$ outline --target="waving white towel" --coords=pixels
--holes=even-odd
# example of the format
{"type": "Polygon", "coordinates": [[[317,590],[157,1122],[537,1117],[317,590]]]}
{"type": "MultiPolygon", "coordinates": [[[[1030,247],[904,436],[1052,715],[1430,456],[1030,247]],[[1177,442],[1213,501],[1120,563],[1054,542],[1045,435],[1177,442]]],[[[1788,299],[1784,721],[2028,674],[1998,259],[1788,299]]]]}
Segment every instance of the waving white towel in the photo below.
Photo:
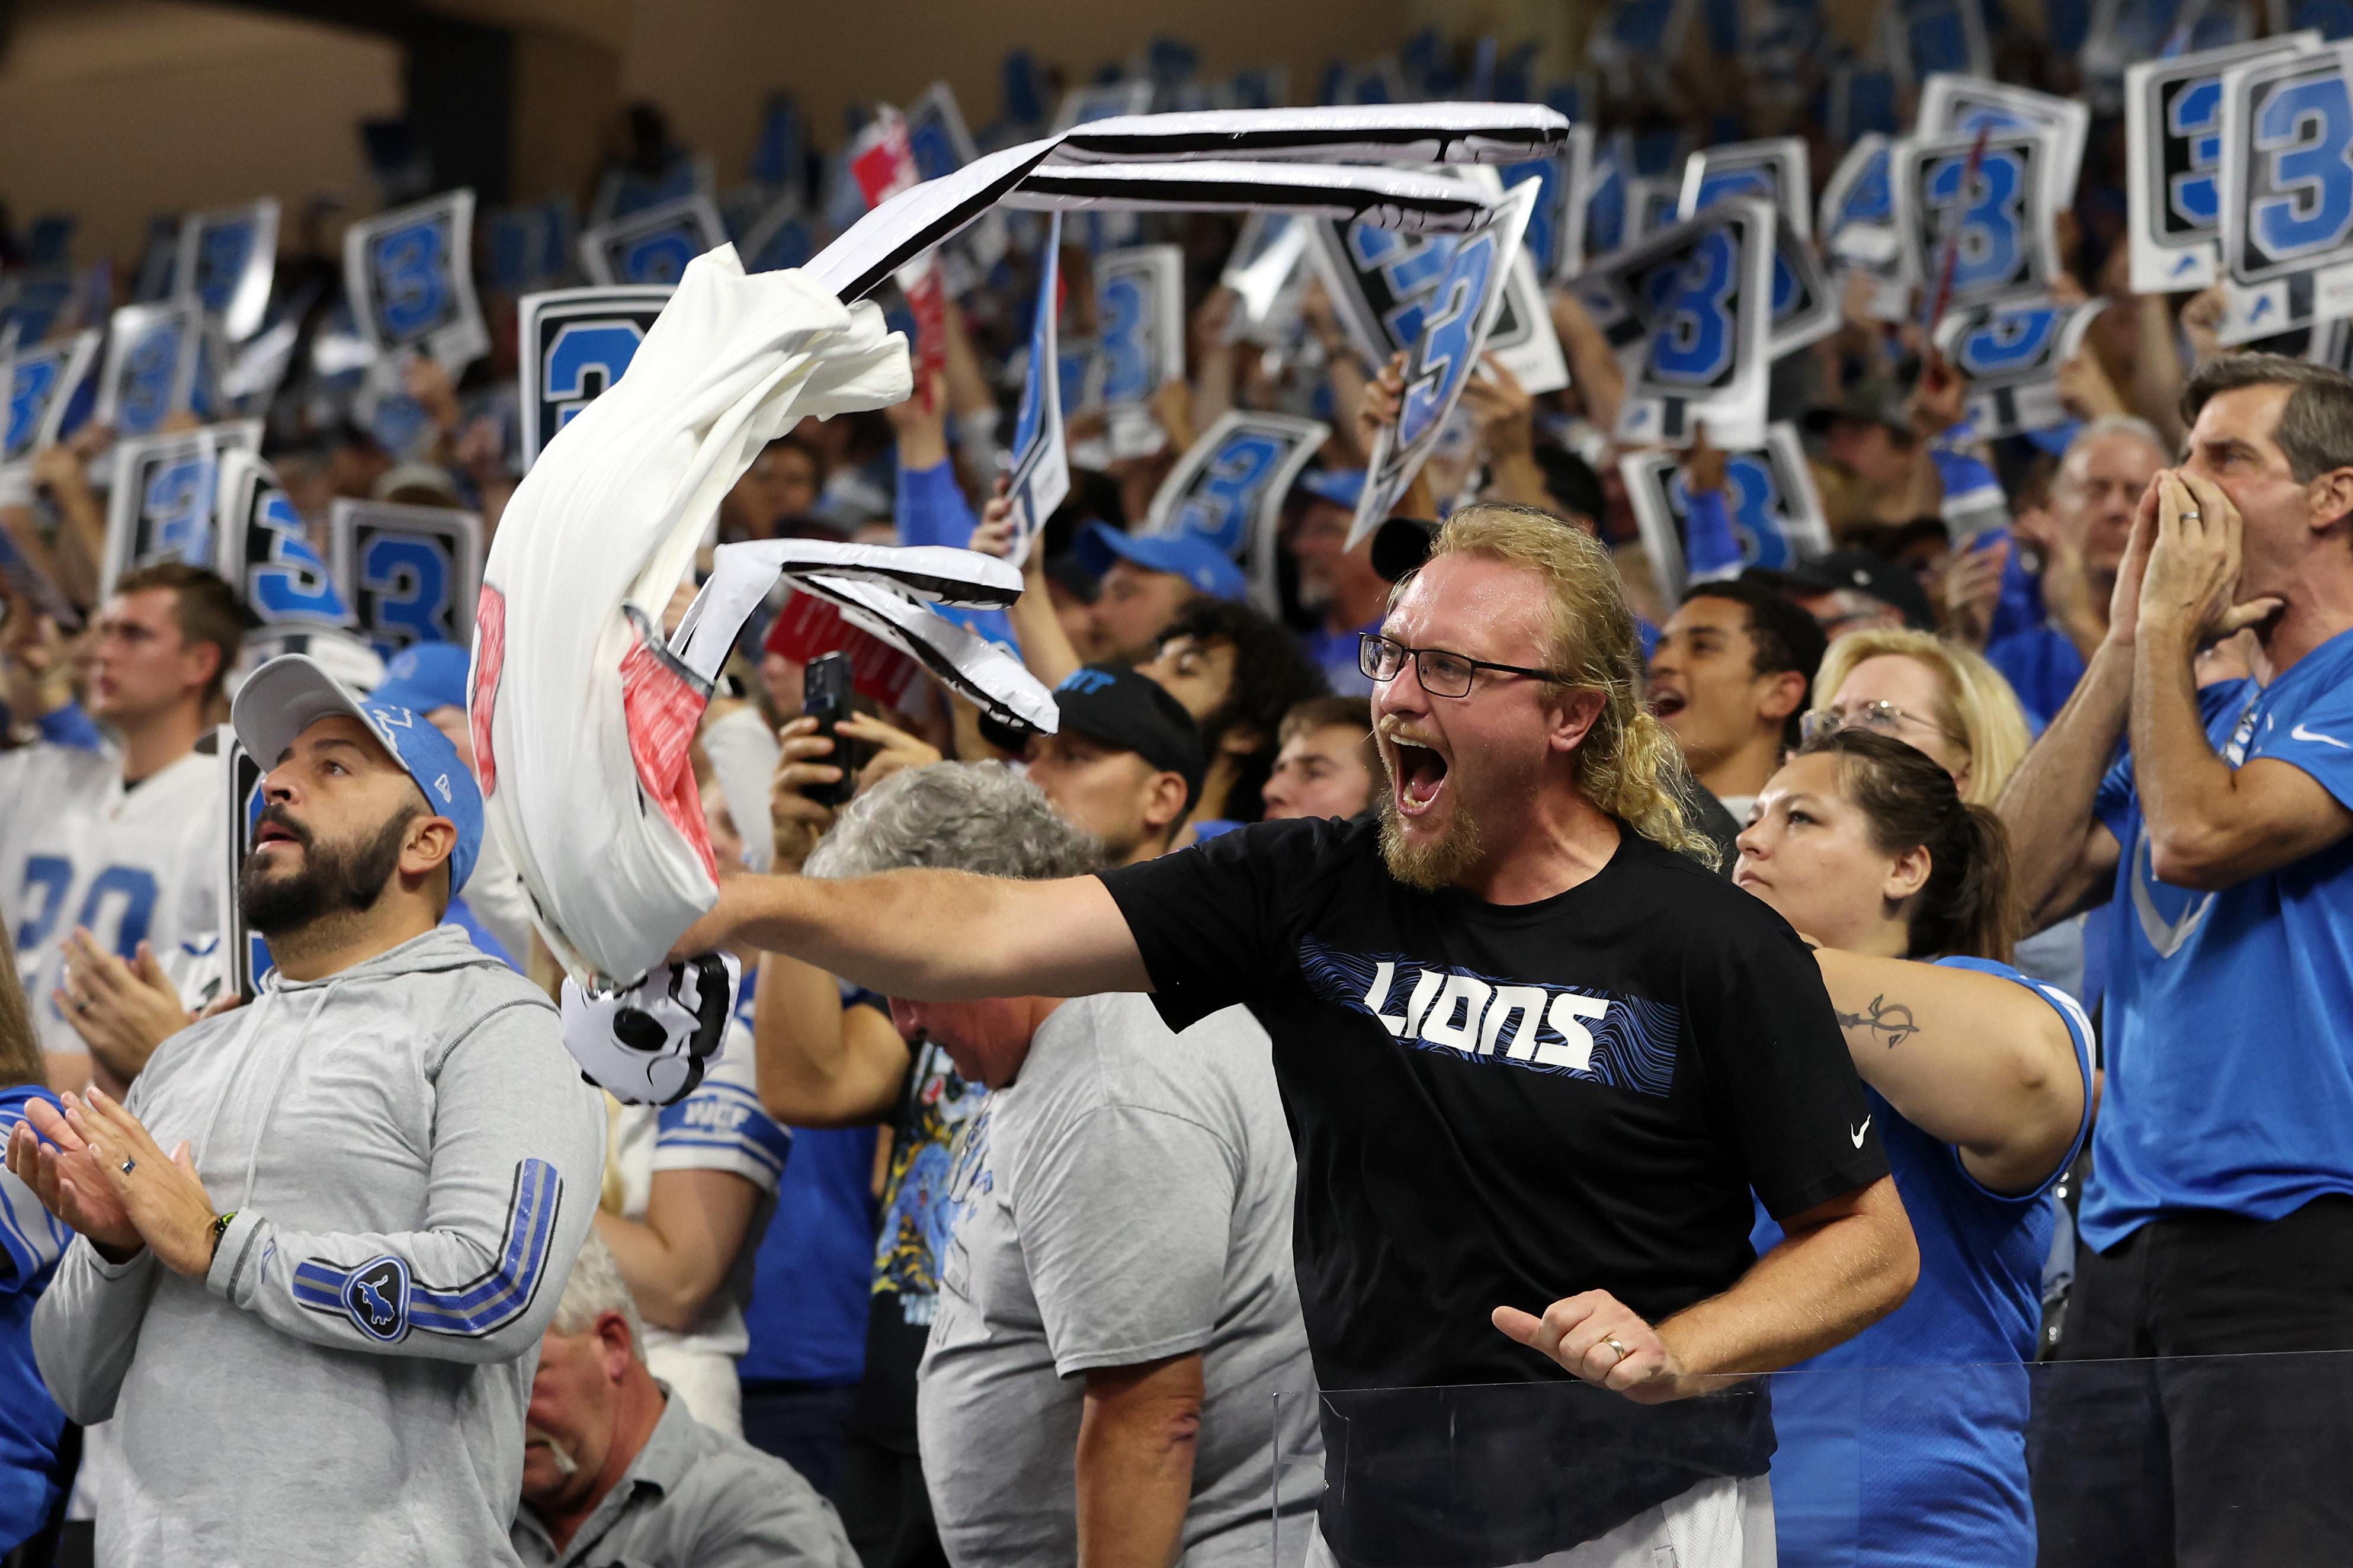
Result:
{"type": "Polygon", "coordinates": [[[906,345],[871,303],[848,306],[797,270],[745,276],[731,247],[694,259],[623,377],[551,440],[505,510],[486,565],[477,630],[470,714],[488,819],[530,891],[539,929],[574,979],[605,990],[637,981],[714,900],[713,863],[687,754],[710,685],[663,645],[659,620],[721,500],[764,446],[802,417],[881,407],[905,398],[912,388],[906,345]]]}

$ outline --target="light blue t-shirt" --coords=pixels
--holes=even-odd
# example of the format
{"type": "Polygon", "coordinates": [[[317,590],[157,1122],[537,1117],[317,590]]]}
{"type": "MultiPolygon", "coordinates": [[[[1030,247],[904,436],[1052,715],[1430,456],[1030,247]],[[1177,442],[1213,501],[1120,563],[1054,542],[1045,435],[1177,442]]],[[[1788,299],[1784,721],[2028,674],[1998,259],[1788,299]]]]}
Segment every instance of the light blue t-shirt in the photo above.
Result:
{"type": "MultiPolygon", "coordinates": [[[[2023,1436],[2031,1405],[2025,1364],[2037,1353],[2043,1272],[2057,1213],[2051,1188],[2079,1152],[2090,1114],[2091,1026],[2074,999],[2000,963],[1949,957],[1939,963],[1993,974],[2029,987],[2067,1023],[2085,1090],[2075,1138],[2037,1188],[2021,1194],[1993,1194],[1968,1175],[1956,1149],[1918,1129],[1866,1084],[1866,1096],[1920,1249],[1919,1279],[1903,1307],[1857,1336],[1771,1380],[1777,1449],[1770,1472],[1781,1561],[1814,1568],[1963,1568],[2033,1563],[2037,1548],[2023,1436]]],[[[1781,1230],[1760,1211],[1752,1243],[1760,1255],[1783,1239],[1781,1230]]]]}
{"type": "MultiPolygon", "coordinates": [[[[2094,809],[2121,846],[2110,929],[2104,1100],[2080,1220],[2085,1239],[2104,1251],[2151,1219],[2182,1210],[2221,1210],[2268,1222],[2327,1194],[2353,1194],[2353,838],[2214,893],[2177,889],[2156,880],[2127,757],[2104,781],[2094,809]]],[[[2338,800],[2353,806],[2353,631],[2327,641],[2263,689],[2248,679],[2218,683],[2199,693],[2207,736],[2232,767],[2266,756],[2300,767],[2338,800]]]]}

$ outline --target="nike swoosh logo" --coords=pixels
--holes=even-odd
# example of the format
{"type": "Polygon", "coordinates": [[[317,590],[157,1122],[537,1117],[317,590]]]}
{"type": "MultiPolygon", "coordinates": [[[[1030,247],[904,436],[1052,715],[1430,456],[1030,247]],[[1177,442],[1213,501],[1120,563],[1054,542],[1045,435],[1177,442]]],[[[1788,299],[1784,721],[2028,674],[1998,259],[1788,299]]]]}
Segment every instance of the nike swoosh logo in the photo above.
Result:
{"type": "Polygon", "coordinates": [[[2291,739],[2299,742],[2320,742],[2343,749],[2353,750],[2353,745],[2335,738],[2308,730],[2299,721],[2291,731],[2291,739]]]}
{"type": "Polygon", "coordinates": [[[1853,1146],[1859,1150],[1862,1143],[1871,1123],[1872,1118],[1866,1115],[1864,1121],[1852,1131],[1851,1137],[1853,1146]]]}

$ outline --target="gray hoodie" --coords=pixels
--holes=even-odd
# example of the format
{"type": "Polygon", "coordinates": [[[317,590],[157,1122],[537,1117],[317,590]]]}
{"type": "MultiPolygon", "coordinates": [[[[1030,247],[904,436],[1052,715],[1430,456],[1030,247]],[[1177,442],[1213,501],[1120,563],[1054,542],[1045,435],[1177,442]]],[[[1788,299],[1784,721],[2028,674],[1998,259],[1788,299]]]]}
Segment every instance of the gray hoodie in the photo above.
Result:
{"type": "Polygon", "coordinates": [[[445,926],[320,982],[271,984],[253,1004],[189,1028],[159,1050],[127,1100],[164,1151],[185,1139],[216,1207],[237,1211],[205,1280],[174,1275],[146,1251],[117,1268],[77,1238],[35,1313],[34,1345],[42,1377],[75,1421],[115,1420],[122,1479],[99,1500],[97,1553],[100,1563],[486,1564],[516,1563],[508,1534],[520,1490],[524,1419],[541,1340],[597,1204],[606,1129],[602,1106],[562,1047],[557,1013],[543,993],[445,926]]]}

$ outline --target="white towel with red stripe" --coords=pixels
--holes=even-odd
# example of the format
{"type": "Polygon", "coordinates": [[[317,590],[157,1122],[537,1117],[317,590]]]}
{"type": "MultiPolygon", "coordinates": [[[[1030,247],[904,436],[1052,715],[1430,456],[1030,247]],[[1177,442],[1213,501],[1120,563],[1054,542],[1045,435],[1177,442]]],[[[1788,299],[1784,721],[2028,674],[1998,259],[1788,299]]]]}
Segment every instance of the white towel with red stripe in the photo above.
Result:
{"type": "Polygon", "coordinates": [[[715,900],[714,865],[687,752],[710,694],[709,681],[665,646],[659,621],[722,499],[765,445],[803,417],[876,408],[904,399],[912,388],[906,344],[871,302],[847,306],[799,270],[745,275],[731,247],[695,258],[623,376],[555,435],[506,507],[487,561],[477,626],[470,715],[488,822],[530,890],[536,926],[575,982],[599,991],[636,983],[715,900]]]}

